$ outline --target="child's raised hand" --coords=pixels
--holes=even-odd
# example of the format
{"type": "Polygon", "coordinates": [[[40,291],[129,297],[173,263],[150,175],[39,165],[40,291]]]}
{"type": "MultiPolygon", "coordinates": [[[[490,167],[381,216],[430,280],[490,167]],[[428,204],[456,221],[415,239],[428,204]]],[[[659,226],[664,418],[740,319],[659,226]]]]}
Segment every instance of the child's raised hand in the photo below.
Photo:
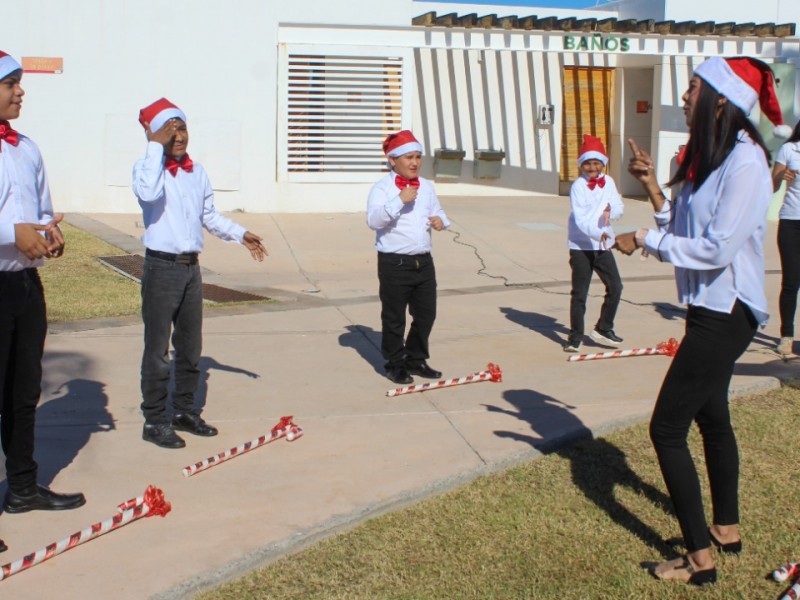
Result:
{"type": "Polygon", "coordinates": [[[59,226],[64,217],[63,213],[56,213],[51,222],[47,224],[45,231],[45,237],[49,246],[49,256],[52,258],[57,258],[63,255],[65,244],[65,240],[59,226]]]}
{"type": "Polygon", "coordinates": [[[165,147],[175,137],[178,125],[178,121],[175,119],[170,119],[159,128],[156,132],[152,132],[150,128],[150,124],[146,122],[145,129],[148,141],[156,142],[165,147]]]}
{"type": "Polygon", "coordinates": [[[418,193],[418,188],[413,186],[409,186],[400,191],[399,196],[404,205],[415,201],[417,197],[418,193]]]}
{"type": "Polygon", "coordinates": [[[52,250],[48,241],[44,238],[40,232],[46,232],[49,226],[30,223],[17,223],[14,225],[15,237],[15,247],[27,257],[32,260],[50,256],[52,250]]]}
{"type": "Polygon", "coordinates": [[[253,259],[261,263],[268,254],[268,253],[265,247],[263,246],[261,237],[251,232],[247,231],[244,235],[243,240],[243,245],[245,245],[250,252],[253,259]]]}

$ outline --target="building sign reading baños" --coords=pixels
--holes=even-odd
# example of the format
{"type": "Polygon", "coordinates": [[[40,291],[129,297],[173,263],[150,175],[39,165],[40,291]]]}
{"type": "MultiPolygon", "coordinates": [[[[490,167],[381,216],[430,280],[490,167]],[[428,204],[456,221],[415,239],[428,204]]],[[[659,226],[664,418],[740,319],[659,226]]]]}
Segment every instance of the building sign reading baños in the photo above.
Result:
{"type": "Polygon", "coordinates": [[[627,52],[630,48],[630,39],[625,37],[621,38],[616,36],[604,36],[600,34],[596,34],[589,36],[574,36],[568,35],[563,37],[563,46],[564,50],[592,51],[616,51],[627,52]]]}

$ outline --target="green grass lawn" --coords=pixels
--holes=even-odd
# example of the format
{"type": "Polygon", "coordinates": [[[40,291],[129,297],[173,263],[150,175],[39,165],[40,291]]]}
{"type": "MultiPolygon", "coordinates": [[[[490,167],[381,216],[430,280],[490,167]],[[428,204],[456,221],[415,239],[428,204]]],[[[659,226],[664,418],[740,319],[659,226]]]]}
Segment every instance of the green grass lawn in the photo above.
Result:
{"type": "MultiPolygon", "coordinates": [[[[717,556],[719,583],[701,590],[678,582],[654,581],[639,563],[664,560],[676,554],[663,540],[680,535],[644,424],[602,438],[582,442],[524,465],[479,480],[454,491],[393,513],[383,515],[198,597],[204,600],[225,600],[298,598],[499,599],[777,599],[788,587],[765,578],[787,560],[800,561],[800,526],[797,521],[798,493],[794,468],[800,460],[800,447],[795,444],[794,425],[800,421],[800,391],[788,387],[769,394],[733,400],[733,416],[740,446],[743,553],[739,556],[717,556]]],[[[690,436],[694,457],[703,478],[705,467],[698,434],[690,436]]]]}
{"type": "Polygon", "coordinates": [[[65,253],[62,258],[48,260],[40,272],[45,290],[49,322],[71,321],[99,317],[120,316],[138,314],[141,306],[140,285],[96,261],[98,256],[125,254],[121,250],[67,223],[62,223],[61,227],[66,241],[65,253]]]}
{"type": "MultiPolygon", "coordinates": [[[[125,254],[122,250],[65,222],[61,225],[66,241],[66,249],[63,257],[48,260],[40,271],[46,295],[48,321],[52,323],[103,317],[113,317],[137,315],[141,312],[141,288],[139,283],[120,274],[99,262],[97,257],[125,254]]],[[[206,303],[206,310],[212,311],[218,308],[242,305],[267,303],[272,301],[265,299],[254,301],[216,303],[206,303]]]]}

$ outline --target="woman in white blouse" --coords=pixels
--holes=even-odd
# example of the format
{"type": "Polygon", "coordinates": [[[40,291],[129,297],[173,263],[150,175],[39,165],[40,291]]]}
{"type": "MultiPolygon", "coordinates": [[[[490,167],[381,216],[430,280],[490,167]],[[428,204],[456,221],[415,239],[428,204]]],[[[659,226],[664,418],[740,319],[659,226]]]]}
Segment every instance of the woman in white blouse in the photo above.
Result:
{"type": "MultiPolygon", "coordinates": [[[[738,498],[739,461],[737,444],[730,418],[727,395],[735,361],[744,353],[759,325],[767,322],[763,249],[766,215],[772,194],[768,152],[758,131],[746,117],[760,97],[749,82],[758,79],[774,93],[771,70],[763,62],[747,58],[711,58],[697,68],[684,95],[684,110],[690,136],[676,173],[668,184],[676,194],[668,201],[655,179],[652,158],[630,141],[634,154],[628,170],[641,182],[655,210],[656,228],[617,236],[617,248],[628,255],[640,247],[659,260],[673,263],[680,300],[688,305],[685,334],[662,385],[650,423],[650,434],[684,539],[687,555],[650,566],[654,577],[701,585],[717,581],[712,545],[722,552],[740,553],[738,498]],[[709,529],[705,518],[698,475],[687,444],[688,432],[693,422],[697,422],[703,441],[713,508],[713,521],[709,529]]],[[[770,115],[771,109],[762,105],[762,113],[770,115]]]]}
{"type": "Polygon", "coordinates": [[[798,292],[800,288],[800,177],[796,177],[800,169],[800,122],[798,122],[788,140],[777,152],[772,173],[773,190],[777,192],[782,182],[786,182],[785,197],[779,213],[778,234],[777,238],[782,270],[781,289],[779,299],[780,329],[780,340],[775,350],[784,357],[791,355],[794,335],[794,320],[796,311],[798,292]]]}

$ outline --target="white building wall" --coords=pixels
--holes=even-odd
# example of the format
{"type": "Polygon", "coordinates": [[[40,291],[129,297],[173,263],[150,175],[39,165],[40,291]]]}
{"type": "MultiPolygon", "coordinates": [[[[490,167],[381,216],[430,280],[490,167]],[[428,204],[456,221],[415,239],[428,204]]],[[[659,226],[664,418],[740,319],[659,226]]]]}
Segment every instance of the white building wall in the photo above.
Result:
{"type": "MultiPolygon", "coordinates": [[[[4,33],[0,48],[17,57],[64,57],[64,74],[26,74],[22,84],[27,92],[19,128],[39,143],[45,157],[57,210],[127,212],[138,210],[130,189],[130,171],[135,160],[144,153],[145,138],[137,119],[139,108],[164,95],[187,112],[191,136],[190,153],[208,169],[220,209],[265,212],[362,211],[370,182],[292,183],[281,177],[277,169],[280,127],[280,55],[287,44],[314,44],[330,49],[357,46],[365,53],[396,51],[408,57],[406,125],[422,136],[428,158],[425,167],[430,175],[435,148],[460,147],[467,152],[460,181],[436,184],[440,194],[525,194],[557,191],[561,141],[562,67],[573,64],[654,69],[652,135],[658,155],[667,162],[686,134],[679,102],[690,71],[672,56],[688,62],[695,56],[740,54],[775,55],[788,62],[800,60],[797,40],[777,43],[773,40],[730,40],[630,35],[635,42],[630,53],[564,53],[561,33],[409,27],[412,17],[429,11],[488,14],[625,18],[624,9],[661,10],[672,20],[800,21],[800,4],[795,0],[767,0],[737,17],[746,0],[732,0],[705,17],[705,4],[683,0],[622,0],[619,14],[606,4],[603,11],[437,3],[406,0],[310,0],[282,3],[257,0],[201,0],[180,4],[152,0],[8,1],[3,2],[4,33]],[[472,179],[474,150],[492,148],[506,151],[500,180],[472,179]],[[557,107],[553,126],[536,123],[537,108],[546,103],[557,107]]],[[[623,162],[625,128],[622,119],[612,127],[619,165],[623,162]]]]}
{"type": "Polygon", "coordinates": [[[62,2],[27,0],[20,2],[4,1],[1,9],[4,28],[0,48],[16,57],[64,57],[64,74],[26,74],[22,82],[26,93],[22,115],[16,125],[39,144],[44,155],[57,210],[127,212],[138,210],[129,187],[133,161],[144,153],[145,137],[137,121],[139,109],[164,95],[186,111],[191,135],[190,153],[209,170],[219,208],[264,212],[336,208],[318,186],[302,193],[311,200],[306,207],[276,183],[276,89],[279,22],[292,22],[384,26],[410,23],[411,0],[380,2],[369,0],[281,2],[254,0],[196,0],[186,3],[169,3],[157,0],[75,0],[62,2]]]}

